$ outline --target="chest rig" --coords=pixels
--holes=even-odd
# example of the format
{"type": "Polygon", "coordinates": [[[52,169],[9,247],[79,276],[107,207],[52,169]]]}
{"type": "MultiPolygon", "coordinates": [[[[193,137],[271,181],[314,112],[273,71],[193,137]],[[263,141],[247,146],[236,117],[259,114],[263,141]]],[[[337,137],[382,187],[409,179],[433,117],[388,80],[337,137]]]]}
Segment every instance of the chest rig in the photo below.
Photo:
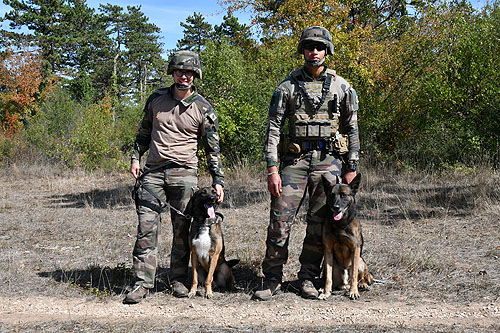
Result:
{"type": "Polygon", "coordinates": [[[292,101],[294,110],[289,120],[290,123],[289,132],[291,138],[297,141],[308,140],[306,141],[323,140],[330,138],[335,138],[339,128],[339,124],[340,112],[338,95],[335,93],[335,89],[331,89],[332,83],[335,79],[335,72],[327,69],[326,80],[322,81],[305,82],[298,79],[298,74],[293,73],[292,77],[298,88],[292,101]]]}

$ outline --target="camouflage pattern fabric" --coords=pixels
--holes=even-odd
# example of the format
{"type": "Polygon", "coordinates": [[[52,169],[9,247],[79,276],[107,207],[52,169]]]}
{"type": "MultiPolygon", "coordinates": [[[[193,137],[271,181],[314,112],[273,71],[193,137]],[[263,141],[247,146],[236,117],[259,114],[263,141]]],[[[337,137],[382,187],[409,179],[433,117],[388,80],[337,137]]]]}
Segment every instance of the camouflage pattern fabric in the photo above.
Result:
{"type": "Polygon", "coordinates": [[[299,157],[289,154],[283,159],[281,172],[282,190],[280,197],[272,197],[271,201],[270,220],[266,242],[267,250],[262,265],[263,272],[266,279],[281,282],[283,266],[288,259],[288,244],[290,233],[294,218],[307,191],[309,198],[309,207],[306,217],[307,229],[300,258],[301,268],[299,275],[299,279],[312,279],[319,275],[323,255],[322,236],[322,226],[327,217],[326,198],[321,182],[321,173],[329,172],[336,176],[340,176],[341,170],[341,162],[338,157],[321,151],[314,150],[299,157]]]}
{"type": "Polygon", "coordinates": [[[172,57],[169,63],[167,70],[167,74],[170,75],[172,74],[174,70],[189,70],[193,71],[198,79],[202,79],[202,73],[201,64],[197,53],[192,51],[182,50],[176,52],[172,57]]]}
{"type": "Polygon", "coordinates": [[[313,26],[308,28],[303,31],[297,47],[297,54],[303,54],[303,45],[308,42],[317,42],[326,45],[327,49],[327,54],[332,55],[334,49],[331,35],[329,31],[323,27],[319,26],[313,26]]]}
{"type": "MultiPolygon", "coordinates": [[[[282,192],[279,198],[272,196],[269,227],[266,242],[266,254],[262,264],[263,273],[268,280],[281,281],[283,268],[288,258],[288,245],[291,226],[302,199],[307,192],[309,196],[309,206],[306,216],[307,229],[300,258],[301,267],[299,279],[312,279],[319,276],[323,252],[321,232],[323,224],[326,220],[326,197],[321,182],[321,173],[330,172],[340,178],[343,158],[338,152],[319,149],[297,154],[283,153],[281,157],[281,168],[282,192]]],[[[302,98],[298,80],[307,83],[316,81],[305,67],[295,71],[280,84],[273,94],[270,105],[264,150],[264,157],[268,167],[278,165],[280,135],[283,128],[294,126],[297,117],[306,118],[322,117],[327,114],[333,119],[334,114],[338,114],[338,133],[349,137],[348,151],[345,160],[358,160],[360,146],[357,119],[358,101],[356,93],[347,81],[325,66],[317,81],[325,81],[328,75],[333,75],[328,95],[321,108],[316,113],[305,98],[302,98]]],[[[291,128],[290,133],[297,133],[297,129],[291,128]]]]}
{"type": "MultiPolygon", "coordinates": [[[[158,240],[158,233],[161,217],[159,210],[161,205],[155,197],[141,186],[136,193],[136,209],[138,216],[138,222],[137,237],[133,252],[133,265],[136,278],[136,285],[141,285],[146,288],[153,288],[158,262],[157,254],[158,240]]],[[[159,197],[164,199],[172,206],[184,212],[197,184],[197,169],[168,166],[146,174],[143,179],[143,183],[159,197]]],[[[187,275],[190,252],[188,241],[190,221],[171,209],[171,218],[173,230],[169,280],[174,281],[184,281],[187,275]]]]}
{"type": "MultiPolygon", "coordinates": [[[[268,124],[266,134],[264,150],[264,158],[269,166],[278,165],[278,146],[280,139],[280,133],[286,121],[292,122],[291,119],[295,116],[295,112],[297,105],[301,100],[299,87],[293,80],[309,82],[314,81],[312,75],[308,73],[304,66],[302,68],[294,72],[279,85],[273,94],[269,108],[268,124]]],[[[358,160],[360,147],[359,136],[357,121],[358,99],[356,92],[345,79],[335,74],[330,87],[330,96],[337,96],[337,105],[333,105],[331,98],[325,101],[323,105],[328,105],[329,110],[328,112],[332,114],[337,112],[337,106],[340,113],[339,133],[348,135],[349,141],[348,152],[345,160],[358,160]]],[[[323,81],[327,78],[327,73],[335,71],[330,70],[326,68],[317,79],[323,81]]],[[[302,105],[306,102],[302,101],[302,105]]]]}
{"type": "Polygon", "coordinates": [[[187,113],[190,109],[194,108],[199,111],[201,120],[196,126],[195,130],[200,132],[192,135],[188,142],[177,142],[177,148],[166,152],[161,152],[163,156],[167,156],[164,161],[160,161],[157,155],[151,149],[146,164],[151,167],[157,165],[170,161],[184,166],[197,167],[198,159],[197,161],[196,151],[198,147],[196,139],[199,133],[205,152],[209,171],[212,177],[213,184],[219,184],[224,185],[224,176],[220,152],[219,139],[219,125],[217,115],[215,111],[205,98],[198,94],[194,88],[193,94],[187,98],[179,102],[173,100],[172,93],[174,86],[156,90],[147,100],[144,110],[144,114],[134,145],[134,149],[131,157],[131,161],[139,161],[142,155],[153,146],[155,147],[165,147],[172,146],[173,142],[160,142],[157,135],[152,135],[153,131],[161,131],[161,127],[154,122],[163,113],[170,112],[173,110],[166,110],[161,107],[172,103],[173,107],[184,108],[178,113],[187,113]],[[179,150],[191,150],[191,157],[187,158],[182,158],[179,154],[179,150]],[[164,103],[155,103],[160,100],[164,103]]]}

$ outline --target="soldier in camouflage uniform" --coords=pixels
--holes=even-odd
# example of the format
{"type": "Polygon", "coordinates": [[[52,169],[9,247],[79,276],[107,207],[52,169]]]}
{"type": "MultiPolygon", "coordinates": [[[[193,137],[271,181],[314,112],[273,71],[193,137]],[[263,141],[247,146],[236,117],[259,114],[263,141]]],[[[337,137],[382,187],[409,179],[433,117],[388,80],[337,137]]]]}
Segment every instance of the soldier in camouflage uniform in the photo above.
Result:
{"type": "Polygon", "coordinates": [[[197,54],[190,51],[178,51],[170,60],[167,73],[172,74],[175,83],[169,87],[156,90],[147,100],[144,111],[144,116],[137,134],[132,155],[130,172],[139,181],[135,191],[136,209],[138,216],[138,228],[137,237],[133,252],[133,263],[136,279],[136,283],[132,291],[127,294],[124,303],[131,304],[140,302],[154,285],[157,263],[157,252],[158,230],[162,203],[160,199],[167,202],[171,207],[171,217],[173,229],[173,239],[171,252],[170,279],[174,297],[188,297],[188,291],[185,285],[190,253],[188,243],[190,220],[182,215],[197,185],[197,173],[198,161],[197,157],[198,137],[201,141],[206,153],[208,165],[219,202],[223,201],[223,174],[219,147],[218,118],[213,108],[196,90],[193,85],[194,77],[201,79],[202,75],[200,62],[197,54]],[[149,154],[146,161],[144,173],[140,176],[140,158],[149,148],[149,154]]]}
{"type": "Polygon", "coordinates": [[[355,177],[360,145],[359,141],[357,121],[358,99],[355,91],[346,80],[324,65],[327,54],[333,55],[333,46],[330,32],[323,27],[313,26],[304,30],[298,45],[298,53],[304,55],[305,66],[291,73],[277,88],[273,94],[270,104],[264,154],[268,169],[268,189],[272,195],[269,224],[266,243],[266,252],[262,267],[265,277],[262,289],[255,292],[254,299],[267,301],[279,289],[282,281],[283,267],[288,258],[288,243],[292,223],[307,190],[309,197],[309,206],[306,217],[307,227],[302,252],[299,259],[301,266],[299,274],[302,296],[312,300],[319,296],[313,282],[320,274],[320,268],[323,255],[322,236],[322,225],[326,219],[326,198],[321,182],[321,173],[329,172],[348,183],[355,177]],[[288,134],[283,129],[288,127],[288,134]]]}

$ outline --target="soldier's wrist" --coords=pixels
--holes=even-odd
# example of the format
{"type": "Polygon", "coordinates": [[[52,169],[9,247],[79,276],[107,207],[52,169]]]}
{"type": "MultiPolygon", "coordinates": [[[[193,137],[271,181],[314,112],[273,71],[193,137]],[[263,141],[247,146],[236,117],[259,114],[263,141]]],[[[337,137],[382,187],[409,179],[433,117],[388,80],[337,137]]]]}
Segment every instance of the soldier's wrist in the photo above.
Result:
{"type": "Polygon", "coordinates": [[[352,171],[356,171],[358,166],[358,161],[356,160],[349,160],[348,162],[347,160],[346,166],[348,170],[352,171]]]}
{"type": "Polygon", "coordinates": [[[268,169],[272,167],[277,167],[277,162],[272,160],[268,160],[267,163],[267,167],[268,169]]]}

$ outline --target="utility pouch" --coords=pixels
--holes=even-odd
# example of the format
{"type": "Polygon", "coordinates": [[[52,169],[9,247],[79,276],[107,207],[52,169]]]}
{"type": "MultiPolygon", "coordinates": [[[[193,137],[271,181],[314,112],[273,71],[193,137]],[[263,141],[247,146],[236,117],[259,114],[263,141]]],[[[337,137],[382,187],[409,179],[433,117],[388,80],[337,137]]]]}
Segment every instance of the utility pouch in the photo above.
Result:
{"type": "Polygon", "coordinates": [[[297,120],[292,128],[292,133],[294,137],[299,138],[307,137],[308,135],[308,122],[304,120],[297,120]]]}
{"type": "Polygon", "coordinates": [[[348,148],[349,139],[347,134],[341,134],[337,135],[334,145],[334,149],[341,155],[346,153],[349,151],[348,148]]]}

